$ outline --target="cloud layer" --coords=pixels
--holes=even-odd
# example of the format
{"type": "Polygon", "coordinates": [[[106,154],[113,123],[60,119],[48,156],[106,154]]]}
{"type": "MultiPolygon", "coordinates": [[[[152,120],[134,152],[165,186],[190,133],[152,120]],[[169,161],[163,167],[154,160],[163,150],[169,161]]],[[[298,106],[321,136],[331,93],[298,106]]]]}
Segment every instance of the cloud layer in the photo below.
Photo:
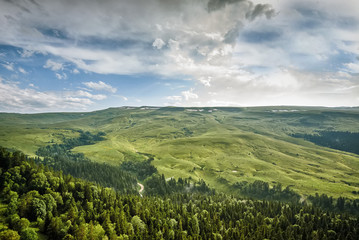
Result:
{"type": "MultiPolygon", "coordinates": [[[[53,71],[57,79],[63,81],[72,81],[82,74],[148,75],[166,78],[180,77],[193,82],[192,87],[161,98],[164,104],[189,106],[218,105],[324,105],[328,106],[351,105],[359,105],[359,59],[359,38],[357,33],[359,28],[359,1],[351,0],[343,2],[334,0],[322,1],[306,0],[302,1],[246,0],[157,0],[57,1],[36,0],[30,1],[17,1],[9,0],[1,3],[0,16],[0,44],[18,47],[22,49],[20,54],[25,60],[39,54],[49,57],[41,67],[53,71]]],[[[36,96],[46,96],[50,101],[60,97],[65,106],[83,107],[104,99],[105,94],[114,94],[118,90],[99,79],[95,81],[81,81],[87,90],[83,92],[73,89],[74,99],[59,93],[43,92],[21,88],[18,84],[2,83],[2,91],[8,88],[22,92],[25,96],[29,91],[36,96]],[[100,95],[90,91],[101,91],[100,95]]],[[[8,61],[2,61],[2,70],[19,72],[27,76],[26,69],[19,67],[8,61]]],[[[31,98],[23,97],[23,102],[37,102],[31,98]]]]}

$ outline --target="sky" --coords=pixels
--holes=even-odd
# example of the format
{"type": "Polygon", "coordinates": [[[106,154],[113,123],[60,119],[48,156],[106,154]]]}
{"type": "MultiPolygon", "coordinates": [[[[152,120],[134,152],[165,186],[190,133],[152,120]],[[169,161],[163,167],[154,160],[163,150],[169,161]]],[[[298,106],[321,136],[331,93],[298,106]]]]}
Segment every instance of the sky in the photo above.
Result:
{"type": "Polygon", "coordinates": [[[191,107],[214,106],[265,106],[288,105],[313,106],[359,106],[359,1],[355,0],[200,0],[18,0],[0,0],[0,111],[27,113],[39,112],[90,111],[111,107],[132,106],[182,106],[191,107]]]}

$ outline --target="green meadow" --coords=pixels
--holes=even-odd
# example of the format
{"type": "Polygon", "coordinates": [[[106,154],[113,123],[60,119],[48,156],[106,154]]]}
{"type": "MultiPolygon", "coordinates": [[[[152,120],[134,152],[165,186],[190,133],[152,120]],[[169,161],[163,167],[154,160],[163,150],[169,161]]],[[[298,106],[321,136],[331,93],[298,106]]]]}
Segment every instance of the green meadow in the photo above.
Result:
{"type": "Polygon", "coordinates": [[[280,183],[284,186],[288,186],[304,196],[308,194],[323,193],[336,197],[341,196],[352,198],[356,196],[353,192],[359,191],[359,156],[355,154],[317,145],[304,139],[291,137],[295,134],[315,134],[319,131],[359,132],[359,108],[284,107],[228,108],[177,108],[173,107],[157,108],[149,107],[135,108],[123,107],[85,113],[0,114],[0,146],[20,150],[31,156],[35,156],[39,147],[55,143],[61,143],[64,139],[78,136],[78,129],[95,133],[102,131],[106,133],[104,140],[95,144],[76,147],[71,151],[84,153],[90,160],[116,165],[126,160],[139,161],[147,160],[149,154],[154,156],[153,164],[166,178],[191,177],[196,180],[203,179],[215,190],[232,193],[231,185],[237,182],[261,180],[274,184],[280,183]]]}

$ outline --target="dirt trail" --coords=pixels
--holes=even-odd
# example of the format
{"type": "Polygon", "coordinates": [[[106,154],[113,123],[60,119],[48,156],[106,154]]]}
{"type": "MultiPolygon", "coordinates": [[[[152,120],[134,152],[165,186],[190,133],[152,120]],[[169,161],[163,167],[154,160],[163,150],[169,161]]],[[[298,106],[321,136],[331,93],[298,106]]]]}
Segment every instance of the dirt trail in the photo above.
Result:
{"type": "Polygon", "coordinates": [[[139,193],[142,198],[142,196],[141,192],[144,190],[144,186],[140,183],[136,183],[142,188],[140,188],[139,193]]]}

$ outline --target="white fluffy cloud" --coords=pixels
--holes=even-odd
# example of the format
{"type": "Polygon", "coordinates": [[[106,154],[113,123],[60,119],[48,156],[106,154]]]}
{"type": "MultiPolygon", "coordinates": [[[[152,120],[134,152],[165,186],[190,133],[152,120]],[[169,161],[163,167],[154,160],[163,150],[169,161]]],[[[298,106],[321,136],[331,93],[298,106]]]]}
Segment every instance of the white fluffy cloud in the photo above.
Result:
{"type": "Polygon", "coordinates": [[[18,69],[20,73],[25,74],[27,74],[26,70],[21,67],[18,68],[18,69]]]}
{"type": "Polygon", "coordinates": [[[152,45],[154,47],[158,49],[161,49],[165,44],[165,43],[162,39],[158,38],[156,38],[152,45]]]}
{"type": "Polygon", "coordinates": [[[55,73],[56,78],[60,80],[65,79],[67,79],[67,74],[65,73],[59,74],[61,73],[55,73]]]}
{"type": "Polygon", "coordinates": [[[176,102],[180,101],[178,102],[182,101],[182,96],[178,96],[174,95],[175,96],[168,96],[167,95],[166,100],[174,101],[178,101],[176,102]]]}
{"type": "Polygon", "coordinates": [[[56,71],[63,70],[64,68],[62,63],[59,63],[54,61],[50,59],[49,58],[46,62],[46,64],[42,67],[47,68],[48,68],[52,70],[52,71],[56,71]]]}
{"type": "Polygon", "coordinates": [[[194,90],[192,87],[191,89],[186,91],[182,91],[182,94],[185,100],[188,100],[186,101],[193,99],[198,99],[198,95],[192,91],[194,91],[194,90]]]}
{"type": "Polygon", "coordinates": [[[106,91],[111,93],[115,93],[117,90],[117,89],[108,84],[105,83],[101,81],[97,82],[93,82],[92,81],[88,82],[83,82],[84,85],[89,88],[94,90],[101,91],[106,91]]]}
{"type": "Polygon", "coordinates": [[[21,112],[34,112],[51,111],[58,110],[56,111],[67,110],[85,110],[89,106],[95,103],[89,99],[91,98],[95,99],[97,97],[91,96],[83,96],[86,95],[82,93],[64,92],[60,93],[52,92],[44,92],[36,90],[32,88],[23,88],[19,87],[17,83],[12,82],[8,82],[0,78],[0,111],[21,112]]]}
{"type": "Polygon", "coordinates": [[[107,98],[107,96],[102,94],[92,94],[88,92],[81,90],[77,91],[76,94],[78,96],[85,97],[96,100],[103,100],[107,98]]]}
{"type": "Polygon", "coordinates": [[[348,69],[350,72],[358,74],[359,72],[359,63],[349,63],[345,64],[345,65],[348,69]]]}

